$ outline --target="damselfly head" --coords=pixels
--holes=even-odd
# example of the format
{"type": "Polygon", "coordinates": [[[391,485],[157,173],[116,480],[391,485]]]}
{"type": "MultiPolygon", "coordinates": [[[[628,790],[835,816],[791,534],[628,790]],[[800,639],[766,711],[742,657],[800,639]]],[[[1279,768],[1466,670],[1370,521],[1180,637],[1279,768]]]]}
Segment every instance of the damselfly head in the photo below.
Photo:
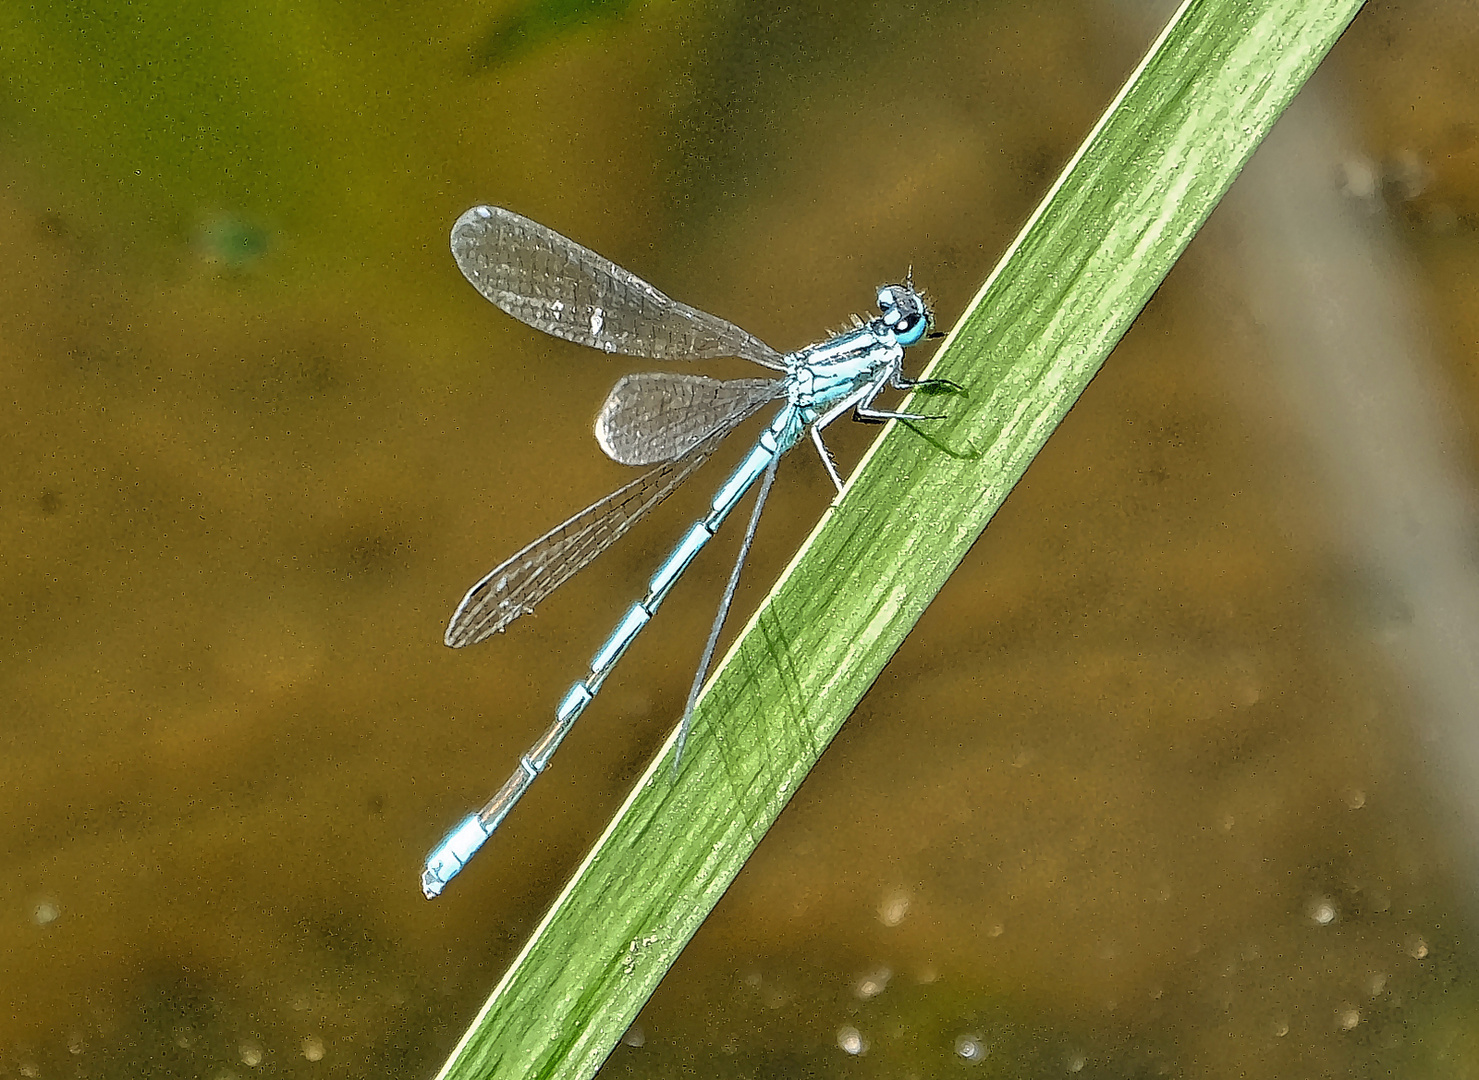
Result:
{"type": "Polygon", "coordinates": [[[885,285],[878,290],[877,298],[884,324],[894,331],[895,337],[901,345],[910,346],[923,339],[933,326],[933,316],[923,295],[913,287],[911,269],[904,283],[885,285]]]}

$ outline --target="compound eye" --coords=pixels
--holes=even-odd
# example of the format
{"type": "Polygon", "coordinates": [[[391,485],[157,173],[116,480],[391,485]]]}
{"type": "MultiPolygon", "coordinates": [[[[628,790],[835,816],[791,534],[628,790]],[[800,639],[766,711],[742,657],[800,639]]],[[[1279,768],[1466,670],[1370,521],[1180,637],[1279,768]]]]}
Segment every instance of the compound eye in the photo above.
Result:
{"type": "Polygon", "coordinates": [[[918,313],[900,317],[894,326],[895,334],[900,343],[906,345],[914,344],[922,338],[926,328],[926,319],[918,313]]]}

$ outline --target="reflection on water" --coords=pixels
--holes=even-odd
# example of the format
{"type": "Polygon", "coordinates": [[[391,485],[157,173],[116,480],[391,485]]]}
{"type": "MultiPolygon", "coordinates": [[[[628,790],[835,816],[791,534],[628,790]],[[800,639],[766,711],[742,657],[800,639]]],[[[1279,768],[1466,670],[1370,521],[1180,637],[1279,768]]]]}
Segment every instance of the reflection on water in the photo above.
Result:
{"type": "MultiPolygon", "coordinates": [[[[622,367],[509,324],[461,282],[443,240],[455,215],[477,201],[508,202],[784,348],[812,339],[911,263],[946,317],[959,310],[1133,63],[1139,39],[1108,51],[1094,12],[942,2],[902,28],[882,12],[600,10],[486,71],[474,61],[491,28],[480,8],[400,16],[305,10],[297,23],[141,8],[128,26],[39,12],[3,46],[45,58],[17,75],[0,157],[6,470],[3,780],[0,1076],[431,1073],[677,716],[726,560],[703,562],[456,895],[428,906],[415,875],[438,831],[503,775],[684,522],[687,506],[639,533],[528,625],[465,655],[439,644],[452,604],[487,567],[620,479],[589,439],[589,420],[622,367]]],[[[1358,556],[1335,491],[1270,360],[1280,341],[1248,290],[1238,227],[1220,210],[1021,484],[607,1064],[609,1074],[1181,1073],[1274,1076],[1402,1070],[1447,1076],[1476,1055],[1471,865],[1421,732],[1431,730],[1392,647],[1421,614],[1358,556]]],[[[1329,162],[1329,184],[1387,227],[1417,276],[1453,413],[1473,430],[1479,399],[1466,359],[1474,306],[1472,87],[1452,77],[1464,43],[1386,7],[1363,15],[1334,56],[1341,107],[1374,166],[1329,162]]],[[[799,456],[784,468],[740,602],[754,602],[826,503],[829,481],[799,456]]],[[[875,434],[857,430],[835,440],[845,463],[875,434]]]]}

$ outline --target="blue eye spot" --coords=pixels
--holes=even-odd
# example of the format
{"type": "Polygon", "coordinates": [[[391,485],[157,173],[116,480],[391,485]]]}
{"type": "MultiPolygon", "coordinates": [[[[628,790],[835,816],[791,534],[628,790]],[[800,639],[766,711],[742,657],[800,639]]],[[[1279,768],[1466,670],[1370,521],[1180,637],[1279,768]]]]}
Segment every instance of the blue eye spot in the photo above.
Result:
{"type": "Polygon", "coordinates": [[[922,339],[927,329],[927,320],[917,314],[900,320],[896,328],[895,335],[900,344],[906,346],[913,345],[922,339]]]}

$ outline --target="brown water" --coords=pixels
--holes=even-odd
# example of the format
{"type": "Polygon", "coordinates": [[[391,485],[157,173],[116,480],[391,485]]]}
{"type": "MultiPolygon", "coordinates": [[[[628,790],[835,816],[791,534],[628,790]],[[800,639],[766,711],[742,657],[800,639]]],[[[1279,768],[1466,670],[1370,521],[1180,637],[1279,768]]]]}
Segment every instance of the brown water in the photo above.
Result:
{"type": "MultiPolygon", "coordinates": [[[[584,354],[512,323],[466,287],[445,248],[451,220],[479,200],[512,205],[788,349],[836,325],[911,262],[947,322],[959,311],[1139,56],[1145,28],[1106,25],[1103,9],[960,3],[777,11],[774,5],[595,5],[570,26],[476,6],[285,8],[54,5],[7,16],[0,153],[0,358],[6,377],[1,567],[5,611],[0,924],[0,1077],[431,1075],[677,715],[726,565],[722,553],[700,563],[501,834],[436,905],[419,897],[419,861],[444,830],[502,779],[685,520],[689,498],[505,637],[463,653],[439,644],[452,605],[487,567],[623,478],[589,439],[590,418],[625,363],[584,354]]],[[[1345,511],[1347,486],[1285,371],[1276,319],[1250,282],[1273,271],[1253,225],[1282,184],[1268,169],[1219,210],[867,698],[649,1006],[607,1073],[650,1075],[1473,1075],[1479,1056],[1472,831],[1453,734],[1429,715],[1403,634],[1422,615],[1384,579],[1345,511]]],[[[1413,1],[1368,7],[1322,71],[1320,93],[1355,149],[1311,164],[1399,265],[1428,384],[1447,410],[1446,466],[1471,479],[1476,461],[1479,171],[1472,12],[1413,1]]],[[[755,602],[827,502],[829,482],[803,452],[783,470],[739,603],[755,602]]],[[[865,428],[832,440],[846,463],[875,435],[865,428]]]]}

